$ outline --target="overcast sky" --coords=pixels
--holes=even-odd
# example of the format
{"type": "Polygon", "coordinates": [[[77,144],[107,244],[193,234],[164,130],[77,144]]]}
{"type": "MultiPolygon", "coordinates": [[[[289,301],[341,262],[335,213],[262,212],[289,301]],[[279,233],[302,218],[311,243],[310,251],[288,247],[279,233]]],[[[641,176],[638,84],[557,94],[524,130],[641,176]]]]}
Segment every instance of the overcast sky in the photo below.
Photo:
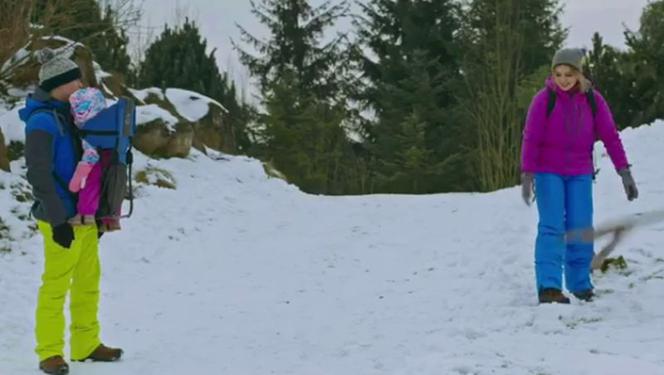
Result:
{"type": "MultiPolygon", "coordinates": [[[[257,36],[264,36],[266,32],[250,12],[249,0],[144,0],[144,10],[143,26],[155,29],[154,36],[158,35],[164,23],[174,24],[178,13],[188,15],[199,23],[202,35],[207,39],[209,48],[217,48],[216,57],[222,70],[231,72],[240,85],[246,87],[248,83],[245,71],[239,63],[230,43],[231,38],[239,42],[239,33],[235,24],[239,24],[257,36]]],[[[632,29],[638,29],[640,13],[649,0],[564,0],[565,8],[562,24],[570,29],[567,46],[589,47],[592,34],[598,30],[603,37],[606,43],[619,47],[625,46],[623,33],[626,26],[632,29]]],[[[350,28],[347,21],[337,25],[340,30],[350,28]]],[[[312,5],[322,4],[324,0],[311,0],[312,5]]]]}

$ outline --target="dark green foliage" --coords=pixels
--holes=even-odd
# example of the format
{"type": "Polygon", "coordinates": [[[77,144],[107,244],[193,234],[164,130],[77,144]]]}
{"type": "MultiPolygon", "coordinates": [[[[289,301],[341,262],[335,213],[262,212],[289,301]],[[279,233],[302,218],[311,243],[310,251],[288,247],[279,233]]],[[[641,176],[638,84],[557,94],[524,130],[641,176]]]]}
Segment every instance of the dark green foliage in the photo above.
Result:
{"type": "Polygon", "coordinates": [[[224,120],[233,127],[239,149],[246,151],[252,146],[246,132],[246,126],[250,119],[251,111],[248,105],[238,102],[235,85],[226,73],[220,73],[215,56],[216,49],[207,52],[207,42],[200,34],[198,26],[193,22],[187,19],[182,26],[172,28],[165,24],[162,34],[147,48],[145,59],[141,62],[138,77],[138,86],[143,87],[158,87],[162,88],[173,87],[195,91],[219,101],[229,112],[224,120]]]}
{"type": "Polygon", "coordinates": [[[34,23],[39,24],[46,28],[46,33],[52,33],[66,37],[75,41],[83,42],[93,34],[99,31],[102,20],[102,14],[100,6],[96,0],[36,0],[32,17],[34,23]]]}
{"type": "Polygon", "coordinates": [[[543,87],[543,80],[538,84],[532,82],[550,68],[551,57],[561,45],[567,31],[559,24],[560,8],[558,0],[509,0],[496,2],[492,0],[475,0],[470,2],[464,10],[463,24],[459,34],[463,44],[464,58],[462,68],[466,85],[461,104],[465,127],[462,139],[468,151],[466,155],[466,170],[473,171],[472,184],[485,192],[518,184],[521,134],[526,112],[523,105],[525,93],[536,91],[533,86],[543,87]]]}
{"type": "Polygon", "coordinates": [[[9,252],[12,250],[11,245],[11,241],[12,239],[10,235],[10,229],[5,223],[0,216],[0,254],[9,252]]]}
{"type": "Polygon", "coordinates": [[[12,161],[20,159],[24,154],[24,144],[21,142],[15,141],[11,141],[7,147],[7,157],[9,161],[12,161]]]}
{"type": "Polygon", "coordinates": [[[349,174],[353,168],[348,168],[349,160],[352,150],[341,125],[345,115],[345,108],[338,106],[332,106],[312,98],[307,98],[298,91],[295,77],[277,82],[270,89],[270,93],[265,102],[268,113],[261,118],[266,127],[264,133],[267,143],[266,158],[274,162],[274,166],[305,191],[332,194],[340,194],[357,187],[349,186],[349,174]]]}
{"type": "Polygon", "coordinates": [[[77,42],[81,42],[90,48],[93,53],[95,59],[103,69],[109,72],[119,73],[123,76],[129,75],[130,69],[130,59],[127,52],[127,45],[129,40],[126,34],[126,26],[122,23],[128,20],[120,20],[116,10],[107,5],[103,13],[97,1],[93,0],[36,0],[32,17],[35,23],[43,25],[42,33],[49,35],[53,34],[63,36],[77,42]]]}
{"type": "Polygon", "coordinates": [[[105,10],[104,16],[101,22],[101,34],[93,38],[90,44],[95,59],[100,65],[105,70],[112,73],[118,73],[125,77],[130,74],[131,62],[127,51],[127,47],[129,40],[125,29],[115,27],[118,23],[116,12],[108,5],[105,10]]]}
{"type": "Polygon", "coordinates": [[[341,91],[340,73],[344,68],[340,50],[344,36],[340,36],[325,44],[321,41],[325,31],[347,12],[347,3],[343,1],[334,6],[329,0],[314,9],[307,0],[262,0],[258,2],[250,0],[252,12],[263,24],[269,28],[270,40],[261,40],[239,26],[243,41],[257,51],[257,55],[236,46],[242,62],[247,66],[252,75],[258,79],[261,91],[264,94],[268,92],[274,83],[286,75],[293,75],[301,92],[307,92],[322,100],[334,100],[341,91]]]}
{"type": "Polygon", "coordinates": [[[641,18],[641,24],[638,32],[627,30],[625,33],[627,50],[623,51],[603,43],[602,37],[597,33],[593,36],[592,43],[593,47],[589,54],[588,67],[594,83],[610,105],[616,122],[619,128],[633,127],[652,122],[656,119],[664,117],[664,55],[661,49],[664,42],[664,0],[649,3],[644,9],[641,18]]]}
{"type": "Polygon", "coordinates": [[[593,82],[595,87],[604,97],[610,106],[614,116],[615,121],[619,128],[624,128],[642,123],[643,116],[640,104],[636,94],[634,70],[628,53],[605,44],[599,34],[595,33],[592,40],[593,48],[588,54],[587,65],[584,69],[593,82]]]}
{"type": "Polygon", "coordinates": [[[460,26],[458,5],[453,1],[443,0],[434,2],[418,0],[373,0],[362,6],[364,15],[355,23],[358,30],[358,44],[355,57],[366,83],[358,92],[358,98],[364,106],[375,113],[375,117],[367,122],[364,131],[371,156],[377,191],[417,193],[455,190],[461,188],[461,174],[453,166],[460,150],[456,137],[460,130],[454,109],[457,104],[456,91],[461,84],[460,59],[461,51],[455,34],[460,26]]]}
{"type": "Polygon", "coordinates": [[[633,101],[635,106],[639,107],[640,113],[632,123],[636,125],[644,123],[649,123],[659,118],[664,118],[664,51],[662,47],[664,43],[664,0],[651,1],[644,9],[640,21],[640,27],[638,32],[626,31],[626,44],[630,49],[628,59],[628,68],[634,79],[635,97],[633,101]]]}
{"type": "Polygon", "coordinates": [[[495,52],[496,43],[504,41],[504,34],[510,30],[518,34],[519,38],[515,40],[520,46],[517,56],[518,68],[525,76],[545,65],[550,65],[551,59],[556,50],[560,48],[567,35],[567,30],[562,27],[560,19],[562,9],[559,0],[472,0],[464,11],[462,34],[465,41],[464,47],[472,47],[464,50],[466,58],[466,64],[470,62],[483,65],[501,63],[495,60],[499,57],[495,52]]]}
{"type": "Polygon", "coordinates": [[[346,87],[351,82],[345,77],[348,67],[347,60],[342,52],[343,35],[325,44],[321,43],[324,31],[346,13],[347,5],[344,1],[334,6],[328,1],[314,9],[305,0],[264,0],[259,3],[251,1],[252,11],[269,30],[270,36],[268,40],[260,40],[241,28],[242,40],[258,52],[253,54],[237,46],[243,61],[254,77],[258,79],[265,112],[259,115],[258,122],[262,130],[260,134],[259,156],[268,161],[302,189],[311,193],[343,194],[364,192],[367,187],[366,164],[347,136],[346,125],[350,116],[346,87]]]}
{"type": "Polygon", "coordinates": [[[610,269],[614,269],[618,271],[624,271],[628,268],[627,263],[623,256],[620,256],[616,258],[611,258],[605,259],[601,266],[600,270],[604,273],[608,272],[610,269]]]}
{"type": "Polygon", "coordinates": [[[228,89],[228,80],[226,76],[222,76],[217,67],[214,50],[208,53],[206,40],[201,37],[198,27],[195,23],[188,20],[181,26],[173,29],[166,25],[160,36],[147,48],[145,59],[140,63],[139,86],[144,87],[175,87],[195,91],[213,98],[223,97],[228,89]]]}

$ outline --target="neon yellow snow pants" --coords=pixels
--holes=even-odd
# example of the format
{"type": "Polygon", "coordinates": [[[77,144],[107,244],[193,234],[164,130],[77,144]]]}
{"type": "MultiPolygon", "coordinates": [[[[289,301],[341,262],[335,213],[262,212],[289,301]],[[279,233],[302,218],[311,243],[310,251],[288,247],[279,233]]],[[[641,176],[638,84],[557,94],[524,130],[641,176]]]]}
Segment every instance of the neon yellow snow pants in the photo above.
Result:
{"type": "Polygon", "coordinates": [[[44,271],[42,277],[42,284],[39,290],[36,314],[36,325],[35,329],[37,345],[35,349],[40,361],[56,355],[63,356],[65,327],[64,306],[66,294],[70,293],[71,333],[70,342],[71,356],[73,360],[85,359],[100,344],[99,333],[100,329],[97,317],[99,298],[100,266],[98,254],[98,246],[97,229],[95,225],[74,226],[74,240],[69,249],[63,248],[52,240],[52,227],[47,222],[38,221],[38,226],[44,238],[45,252],[44,271]]]}

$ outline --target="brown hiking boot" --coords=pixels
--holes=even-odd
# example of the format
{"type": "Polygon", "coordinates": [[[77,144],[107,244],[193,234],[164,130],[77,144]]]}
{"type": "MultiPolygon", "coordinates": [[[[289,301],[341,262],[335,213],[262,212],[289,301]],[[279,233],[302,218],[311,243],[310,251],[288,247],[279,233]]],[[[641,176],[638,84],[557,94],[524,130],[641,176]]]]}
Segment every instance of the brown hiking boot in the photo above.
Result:
{"type": "Polygon", "coordinates": [[[89,356],[85,358],[80,360],[76,360],[76,362],[83,362],[89,360],[96,362],[112,362],[116,361],[120,359],[123,353],[122,349],[116,348],[109,348],[102,344],[100,344],[89,356]]]}
{"type": "Polygon", "coordinates": [[[571,300],[563,294],[560,289],[550,288],[545,288],[539,291],[539,304],[546,303],[554,303],[569,304],[571,300]]]}
{"type": "Polygon", "coordinates": [[[40,362],[39,367],[44,373],[58,375],[64,375],[69,373],[69,366],[65,361],[62,356],[57,355],[57,356],[50,357],[40,362]]]}
{"type": "Polygon", "coordinates": [[[588,289],[583,291],[577,292],[573,292],[573,295],[578,299],[587,302],[592,302],[595,296],[593,289],[588,289]]]}
{"type": "Polygon", "coordinates": [[[121,230],[121,226],[119,220],[115,218],[102,218],[102,220],[98,222],[98,231],[101,232],[109,232],[121,230]]]}

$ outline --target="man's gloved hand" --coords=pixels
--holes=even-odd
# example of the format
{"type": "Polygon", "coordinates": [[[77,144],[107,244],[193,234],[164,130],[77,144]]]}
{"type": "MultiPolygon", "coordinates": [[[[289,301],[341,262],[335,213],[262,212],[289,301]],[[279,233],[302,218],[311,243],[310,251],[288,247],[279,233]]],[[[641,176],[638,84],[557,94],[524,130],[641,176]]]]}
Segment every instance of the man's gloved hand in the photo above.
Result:
{"type": "Polygon", "coordinates": [[[64,248],[69,249],[74,239],[74,234],[72,226],[67,222],[52,227],[52,238],[56,243],[64,248]]]}
{"type": "Polygon", "coordinates": [[[621,177],[625,192],[628,200],[632,201],[638,198],[638,190],[635,182],[631,174],[630,167],[619,170],[618,173],[621,177]]]}
{"type": "Polygon", "coordinates": [[[525,203],[529,206],[534,200],[534,173],[525,172],[521,174],[521,179],[522,197],[525,203]]]}

